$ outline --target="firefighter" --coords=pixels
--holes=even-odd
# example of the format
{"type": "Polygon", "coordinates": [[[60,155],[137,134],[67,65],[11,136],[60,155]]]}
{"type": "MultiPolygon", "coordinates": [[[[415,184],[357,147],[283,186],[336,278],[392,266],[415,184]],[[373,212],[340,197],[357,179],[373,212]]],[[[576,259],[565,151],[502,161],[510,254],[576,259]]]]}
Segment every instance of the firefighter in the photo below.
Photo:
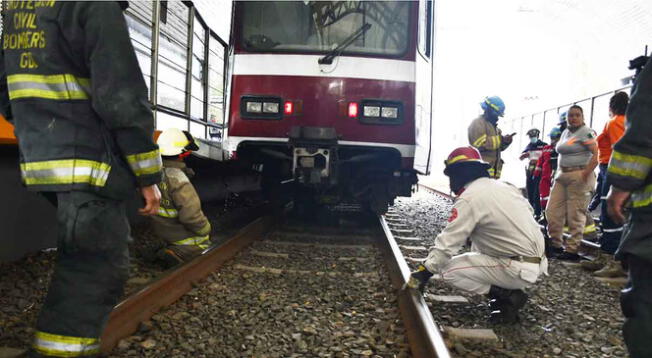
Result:
{"type": "Polygon", "coordinates": [[[518,321],[518,310],[525,304],[527,297],[523,289],[535,283],[540,275],[547,273],[547,261],[544,254],[544,238],[532,214],[532,208],[516,187],[506,183],[490,179],[487,170],[490,165],[482,160],[479,152],[474,147],[462,147],[454,150],[445,162],[444,174],[449,177],[451,189],[457,196],[446,227],[437,237],[425,262],[411,276],[405,287],[423,289],[433,273],[439,272],[443,280],[457,288],[473,293],[489,296],[492,310],[490,320],[495,323],[513,323],[518,321]],[[465,244],[468,238],[471,242],[471,252],[456,255],[465,244]]]}
{"type": "Polygon", "coordinates": [[[20,152],[22,179],[28,190],[47,193],[57,204],[58,234],[57,260],[47,294],[36,324],[35,339],[30,355],[67,357],[92,356],[99,353],[99,338],[109,314],[123,293],[123,286],[128,276],[129,254],[127,245],[130,231],[125,212],[125,199],[134,196],[138,187],[146,203],[139,213],[146,215],[156,214],[159,206],[160,194],[156,185],[161,179],[161,157],[153,139],[153,117],[148,100],[147,89],[129,35],[121,7],[117,2],[14,2],[3,3],[3,51],[0,60],[0,109],[4,117],[13,122],[20,152]]]}
{"type": "Polygon", "coordinates": [[[544,148],[547,144],[538,138],[540,133],[539,129],[533,128],[527,132],[529,139],[529,143],[521,154],[519,159],[528,159],[528,163],[526,167],[526,187],[528,199],[534,210],[534,213],[538,220],[541,215],[541,208],[539,194],[539,178],[534,175],[537,162],[541,156],[544,148]]]}
{"type": "Polygon", "coordinates": [[[539,179],[539,185],[540,205],[543,211],[546,208],[549,197],[553,179],[557,168],[557,154],[555,147],[561,135],[560,127],[553,127],[549,134],[549,136],[552,144],[544,146],[541,157],[538,160],[533,175],[539,179]]]}
{"type": "Polygon", "coordinates": [[[652,357],[652,345],[650,341],[652,334],[652,231],[650,223],[652,219],[652,120],[652,59],[650,59],[638,77],[632,91],[632,96],[626,112],[626,129],[624,135],[614,146],[607,172],[607,181],[612,186],[607,199],[608,213],[617,224],[625,222],[625,205],[632,205],[620,244],[616,252],[616,259],[624,261],[628,267],[629,279],[626,287],[621,292],[621,308],[626,319],[623,328],[624,339],[631,358],[652,357]]]}
{"type": "Polygon", "coordinates": [[[183,160],[193,151],[199,149],[189,132],[173,128],[162,132],[157,140],[163,159],[163,179],[159,186],[162,196],[161,205],[157,215],[152,217],[154,231],[157,236],[167,242],[168,246],[159,252],[158,256],[162,259],[166,266],[172,266],[189,260],[201,254],[210,244],[209,236],[211,229],[211,225],[202,211],[200,199],[188,178],[194,175],[191,169],[187,168],[183,160]]]}
{"type": "Polygon", "coordinates": [[[500,117],[504,116],[505,104],[499,96],[485,97],[481,105],[483,112],[479,117],[472,121],[468,129],[468,135],[469,143],[474,147],[478,149],[482,156],[482,159],[490,165],[489,171],[490,177],[498,179],[501,175],[502,164],[501,153],[511,144],[514,133],[503,137],[501,130],[497,127],[497,123],[500,117]]]}

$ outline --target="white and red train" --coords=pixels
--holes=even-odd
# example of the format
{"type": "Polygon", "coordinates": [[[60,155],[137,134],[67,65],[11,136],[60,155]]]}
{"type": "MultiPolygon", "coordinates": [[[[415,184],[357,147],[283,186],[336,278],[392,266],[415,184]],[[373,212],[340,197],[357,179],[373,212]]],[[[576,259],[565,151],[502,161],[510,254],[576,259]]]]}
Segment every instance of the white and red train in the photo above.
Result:
{"type": "Polygon", "coordinates": [[[333,2],[287,1],[235,2],[230,42],[229,77],[227,84],[227,115],[223,137],[223,147],[230,157],[254,164],[262,164],[263,182],[269,192],[277,189],[278,182],[292,182],[302,197],[325,203],[356,202],[383,213],[396,196],[409,196],[419,174],[428,174],[431,149],[431,130],[433,63],[433,2],[423,1],[338,1],[333,2]]]}

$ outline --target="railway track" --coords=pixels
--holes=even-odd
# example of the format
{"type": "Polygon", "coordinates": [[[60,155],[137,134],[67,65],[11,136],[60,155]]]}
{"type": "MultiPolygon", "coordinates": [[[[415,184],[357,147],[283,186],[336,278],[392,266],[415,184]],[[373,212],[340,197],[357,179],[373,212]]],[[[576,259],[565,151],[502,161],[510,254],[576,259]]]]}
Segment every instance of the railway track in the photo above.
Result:
{"type": "MultiPolygon", "coordinates": [[[[157,313],[182,298],[187,291],[194,291],[193,305],[200,307],[221,324],[216,334],[222,336],[219,341],[233,345],[240,355],[264,356],[327,356],[347,354],[407,357],[451,357],[442,337],[422,296],[412,290],[401,290],[410,272],[386,220],[381,217],[338,227],[316,226],[290,220],[283,223],[279,217],[262,217],[244,228],[236,236],[193,261],[170,272],[116,306],[102,338],[102,351],[108,353],[124,338],[138,331],[142,323],[153,317],[159,320],[164,313],[157,313]],[[207,286],[224,288],[217,293],[209,290],[207,286]],[[197,297],[210,297],[209,304],[205,304],[197,297]],[[253,328],[250,321],[253,314],[255,323],[253,328]]],[[[236,354],[235,351],[219,351],[219,354],[236,354]]]]}

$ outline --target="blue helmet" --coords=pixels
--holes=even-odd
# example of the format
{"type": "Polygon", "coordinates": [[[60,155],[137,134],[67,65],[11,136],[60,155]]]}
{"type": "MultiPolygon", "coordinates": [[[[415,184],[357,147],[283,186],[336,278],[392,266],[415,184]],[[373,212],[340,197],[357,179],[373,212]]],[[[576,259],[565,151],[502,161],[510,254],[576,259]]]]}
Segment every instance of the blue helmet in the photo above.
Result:
{"type": "Polygon", "coordinates": [[[500,97],[496,96],[492,96],[490,97],[486,97],[481,104],[481,108],[485,111],[490,110],[494,112],[498,117],[503,117],[505,110],[505,105],[503,101],[500,97]]]}
{"type": "Polygon", "coordinates": [[[566,111],[561,113],[560,112],[559,119],[559,124],[567,123],[566,122],[567,117],[567,113],[566,111]]]}
{"type": "Polygon", "coordinates": [[[559,138],[561,135],[561,129],[558,127],[553,127],[550,132],[549,135],[549,137],[554,139],[555,138],[559,138]]]}

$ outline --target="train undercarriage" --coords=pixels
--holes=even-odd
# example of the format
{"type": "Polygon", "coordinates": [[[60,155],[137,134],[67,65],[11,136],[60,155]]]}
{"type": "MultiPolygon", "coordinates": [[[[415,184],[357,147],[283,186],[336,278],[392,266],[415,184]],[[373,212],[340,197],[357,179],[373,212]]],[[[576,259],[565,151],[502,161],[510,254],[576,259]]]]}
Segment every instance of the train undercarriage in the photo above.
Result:
{"type": "Polygon", "coordinates": [[[317,206],[335,206],[345,204],[358,204],[375,213],[384,214],[397,196],[410,196],[413,185],[417,183],[416,171],[409,169],[402,169],[400,151],[390,147],[381,147],[346,145],[338,145],[338,136],[333,128],[315,127],[292,127],[287,143],[252,141],[243,141],[238,147],[238,158],[259,168],[262,176],[261,185],[264,193],[270,200],[277,201],[289,198],[294,200],[295,207],[299,210],[309,210],[317,206]]]}

